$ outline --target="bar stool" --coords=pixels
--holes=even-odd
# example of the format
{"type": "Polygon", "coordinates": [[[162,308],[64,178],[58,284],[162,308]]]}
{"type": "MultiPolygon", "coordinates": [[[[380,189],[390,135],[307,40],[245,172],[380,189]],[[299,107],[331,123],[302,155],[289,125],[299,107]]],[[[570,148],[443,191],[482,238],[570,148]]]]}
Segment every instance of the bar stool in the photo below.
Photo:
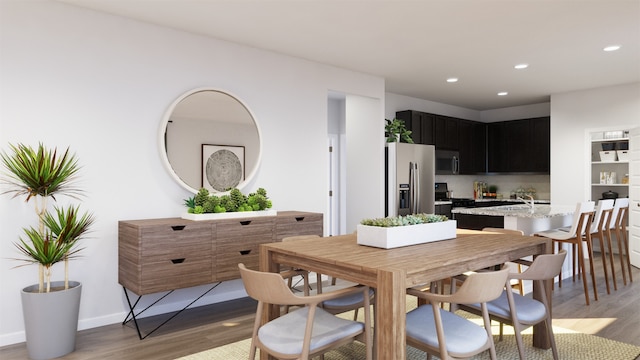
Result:
{"type": "Polygon", "coordinates": [[[613,263],[613,256],[611,246],[611,239],[610,226],[614,205],[614,199],[604,199],[598,201],[593,222],[591,224],[590,229],[592,240],[594,236],[599,239],[601,253],[605,279],[607,294],[610,294],[610,289],[609,276],[607,267],[605,243],[605,235],[608,247],[614,290],[617,290],[617,284],[615,275],[615,271],[613,263]]]}
{"type": "MultiPolygon", "coordinates": [[[[584,256],[581,242],[585,241],[588,249],[591,275],[595,300],[598,301],[595,275],[594,270],[590,227],[595,214],[595,202],[592,201],[578,202],[574,213],[572,225],[570,229],[562,228],[545,231],[534,234],[536,236],[540,236],[549,238],[560,245],[564,243],[572,245],[573,249],[577,249],[578,259],[579,264],[578,269],[582,275],[583,287],[585,295],[586,304],[590,305],[588,290],[588,286],[585,274],[584,256]]],[[[559,281],[562,282],[562,274],[559,281]]],[[[574,276],[576,271],[574,266],[574,276]]]]}
{"type": "Polygon", "coordinates": [[[623,284],[627,286],[627,280],[625,270],[625,264],[629,277],[629,282],[633,281],[632,276],[632,272],[629,255],[629,245],[626,227],[626,222],[629,206],[629,198],[618,198],[615,202],[612,218],[613,218],[610,228],[614,230],[616,235],[618,246],[618,250],[621,264],[623,279],[623,284]]]}

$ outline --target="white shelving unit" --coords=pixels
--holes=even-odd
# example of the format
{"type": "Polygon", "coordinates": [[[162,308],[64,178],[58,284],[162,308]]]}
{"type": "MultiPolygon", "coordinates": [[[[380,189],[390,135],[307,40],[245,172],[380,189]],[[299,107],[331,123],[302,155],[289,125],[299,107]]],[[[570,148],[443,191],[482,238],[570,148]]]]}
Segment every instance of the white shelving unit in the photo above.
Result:
{"type": "Polygon", "coordinates": [[[624,159],[618,159],[618,151],[628,150],[629,143],[628,130],[624,129],[622,130],[591,132],[591,199],[595,201],[601,199],[604,192],[611,191],[618,193],[618,197],[628,197],[629,193],[628,175],[629,173],[629,161],[624,159]],[[608,159],[602,159],[600,152],[609,145],[614,148],[609,150],[608,159]],[[625,176],[627,177],[627,183],[623,183],[625,176]],[[612,134],[617,136],[611,137],[612,134]]]}

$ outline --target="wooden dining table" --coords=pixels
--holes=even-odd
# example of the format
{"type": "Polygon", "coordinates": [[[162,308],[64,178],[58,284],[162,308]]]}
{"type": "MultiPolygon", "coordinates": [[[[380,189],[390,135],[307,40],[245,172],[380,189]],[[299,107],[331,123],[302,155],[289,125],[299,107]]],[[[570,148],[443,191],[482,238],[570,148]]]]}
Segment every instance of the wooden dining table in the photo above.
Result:
{"type": "MultiPolygon", "coordinates": [[[[406,359],[406,333],[405,329],[406,303],[406,289],[472,271],[533,255],[552,253],[552,241],[543,237],[537,237],[495,233],[458,229],[456,238],[391,249],[384,249],[359,245],[355,234],[327,237],[305,240],[264,244],[260,246],[260,271],[278,272],[281,265],[304,269],[375,288],[375,352],[377,359],[406,359]]],[[[544,325],[534,326],[534,346],[546,349],[550,347],[544,325]]],[[[267,306],[263,314],[263,322],[279,317],[279,307],[267,306]]],[[[542,292],[534,286],[533,298],[540,298],[542,292]]],[[[551,285],[549,280],[545,285],[550,299],[551,285]]],[[[268,355],[263,355],[262,359],[268,359],[268,355]]]]}

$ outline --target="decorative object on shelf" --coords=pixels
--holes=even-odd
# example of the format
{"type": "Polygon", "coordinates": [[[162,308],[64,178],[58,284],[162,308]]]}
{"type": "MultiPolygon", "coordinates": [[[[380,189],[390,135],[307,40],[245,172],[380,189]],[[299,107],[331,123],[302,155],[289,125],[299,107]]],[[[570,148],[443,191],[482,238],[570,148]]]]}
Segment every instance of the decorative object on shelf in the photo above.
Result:
{"type": "Polygon", "coordinates": [[[603,171],[601,172],[600,173],[600,184],[616,184],[617,182],[617,176],[616,172],[603,171]]]}
{"type": "Polygon", "coordinates": [[[205,188],[201,188],[195,196],[184,200],[184,204],[188,209],[188,213],[183,215],[182,218],[192,220],[200,220],[223,219],[246,217],[265,216],[272,216],[276,214],[276,210],[271,210],[272,204],[264,188],[259,188],[255,193],[251,193],[246,196],[236,188],[231,189],[228,194],[219,196],[212,194],[205,188]]]}
{"type": "Polygon", "coordinates": [[[225,192],[227,189],[234,188],[244,180],[245,146],[240,146],[218,145],[202,144],[202,187],[210,191],[225,192]]]}
{"type": "Polygon", "coordinates": [[[60,207],[54,206],[52,211],[48,211],[47,200],[50,198],[56,202],[56,196],[63,195],[78,199],[83,192],[73,184],[79,170],[77,158],[67,149],[60,157],[56,148],[50,150],[40,143],[37,149],[21,144],[15,145],[9,144],[10,153],[3,152],[0,156],[7,171],[2,182],[10,187],[4,193],[12,193],[14,197],[24,196],[26,202],[33,200],[39,224],[37,228],[32,227],[24,228],[25,239],[21,237],[15,244],[24,257],[17,260],[39,265],[39,283],[24,288],[21,293],[27,348],[30,358],[37,359],[48,359],[62,356],[75,350],[81,290],[81,283],[68,280],[68,261],[76,257],[82,249],[77,247],[78,243],[88,232],[94,221],[94,216],[86,212],[81,214],[79,206],[60,207]],[[58,262],[65,262],[65,281],[51,282],[51,267],[58,262]]]}
{"type": "Polygon", "coordinates": [[[385,129],[386,142],[392,143],[393,142],[414,143],[414,142],[411,136],[412,131],[406,129],[404,121],[394,118],[393,120],[385,119],[386,122],[385,129]]]}
{"type": "Polygon", "coordinates": [[[456,220],[449,220],[445,215],[427,214],[413,214],[411,215],[372,219],[364,219],[357,227],[357,244],[387,249],[419,244],[424,243],[448,239],[452,239],[456,237],[456,220]]]}

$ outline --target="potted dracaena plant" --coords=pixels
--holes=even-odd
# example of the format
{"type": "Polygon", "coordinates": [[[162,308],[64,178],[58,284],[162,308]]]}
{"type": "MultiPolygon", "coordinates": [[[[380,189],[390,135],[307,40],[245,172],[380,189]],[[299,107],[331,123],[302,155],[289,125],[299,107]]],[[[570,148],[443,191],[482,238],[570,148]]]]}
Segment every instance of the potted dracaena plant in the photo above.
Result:
{"type": "Polygon", "coordinates": [[[74,351],[81,291],[81,283],[69,280],[68,273],[69,261],[77,256],[82,249],[78,247],[78,243],[87,233],[94,220],[94,216],[88,212],[81,213],[78,206],[70,205],[66,207],[54,205],[51,211],[48,206],[48,200],[56,201],[58,195],[65,195],[78,200],[83,192],[74,186],[79,167],[76,156],[70,153],[68,147],[60,157],[56,148],[50,150],[40,143],[37,149],[21,144],[15,145],[9,144],[10,152],[0,154],[4,169],[2,182],[7,188],[1,194],[13,194],[13,197],[24,197],[25,201],[33,203],[38,221],[37,227],[31,226],[23,229],[23,234],[15,244],[22,257],[15,259],[31,264],[37,264],[39,269],[39,283],[23,289],[21,293],[27,347],[30,359],[48,359],[58,357],[74,351]],[[60,261],[65,264],[64,281],[51,281],[52,266],[60,261]]]}

